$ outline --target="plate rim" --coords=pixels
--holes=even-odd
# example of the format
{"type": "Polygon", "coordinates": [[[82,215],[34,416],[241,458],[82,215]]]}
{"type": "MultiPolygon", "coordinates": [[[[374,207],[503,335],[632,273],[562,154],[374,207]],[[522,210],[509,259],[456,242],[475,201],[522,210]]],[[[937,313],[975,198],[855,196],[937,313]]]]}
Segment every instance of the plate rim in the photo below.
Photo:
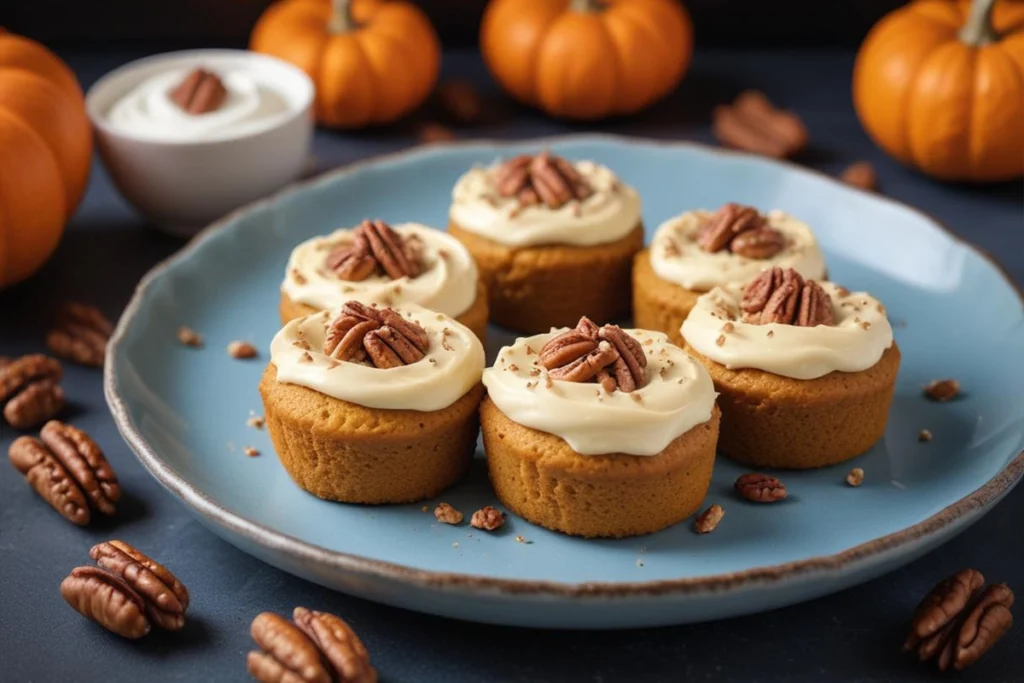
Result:
{"type": "Polygon", "coordinates": [[[965,239],[925,211],[895,199],[849,186],[824,172],[784,160],[776,160],[686,140],[671,140],[600,133],[581,133],[512,140],[476,139],[410,147],[397,151],[361,158],[313,177],[294,182],[273,193],[233,211],[207,226],[175,253],[155,265],[140,280],[109,341],[104,366],[104,395],[118,430],[147,472],[191,510],[260,546],[353,575],[369,576],[430,589],[467,589],[517,596],[588,598],[682,595],[728,592],[754,584],[778,584],[797,577],[826,576],[875,559],[941,531],[958,520],[975,516],[995,504],[1024,477],[1024,449],[982,486],[916,524],[835,553],[795,561],[706,576],[629,582],[566,582],[498,578],[473,574],[433,571],[329,549],[286,534],[231,511],[194,486],[165,462],[140,432],[119,393],[115,362],[119,347],[142,304],[147,289],[171,267],[190,258],[222,228],[297,191],[356,174],[366,167],[445,154],[447,150],[477,147],[549,146],[562,143],[610,142],[625,146],[694,149],[705,154],[736,157],[835,183],[848,192],[859,193],[919,215],[961,247],[975,252],[995,269],[1024,306],[1024,288],[1016,284],[1003,265],[986,250],[965,239]]]}

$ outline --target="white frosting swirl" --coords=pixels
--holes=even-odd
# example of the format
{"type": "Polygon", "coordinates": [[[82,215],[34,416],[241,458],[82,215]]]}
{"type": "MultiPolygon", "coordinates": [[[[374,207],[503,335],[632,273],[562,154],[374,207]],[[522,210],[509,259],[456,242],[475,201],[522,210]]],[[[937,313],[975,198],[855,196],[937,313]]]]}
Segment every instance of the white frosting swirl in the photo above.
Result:
{"type": "Polygon", "coordinates": [[[483,382],[496,406],[512,420],[522,425],[562,437],[575,452],[586,455],[621,453],[643,456],[658,455],[672,441],[695,426],[710,419],[717,393],[705,368],[661,333],[642,330],[627,330],[641,345],[647,355],[646,386],[629,393],[615,391],[609,394],[596,383],[580,383],[549,379],[544,369],[537,362],[537,351],[563,329],[519,339],[513,345],[501,348],[495,365],[484,370],[483,382]]]}
{"type": "Polygon", "coordinates": [[[408,319],[418,322],[426,331],[431,342],[425,358],[413,364],[383,369],[352,362],[337,362],[322,352],[327,326],[339,315],[340,309],[325,311],[291,321],[271,341],[271,362],[276,366],[278,382],[300,385],[332,397],[371,408],[390,409],[406,409],[427,412],[440,410],[454,403],[480,381],[485,362],[484,350],[479,340],[469,329],[448,317],[415,305],[408,304],[394,308],[408,319]]]}
{"type": "Polygon", "coordinates": [[[145,80],[118,100],[111,108],[107,116],[109,123],[127,132],[151,139],[163,141],[207,141],[226,136],[241,136],[272,126],[291,111],[287,100],[268,83],[260,80],[256,71],[234,68],[217,72],[228,92],[223,103],[217,110],[197,115],[187,113],[171,99],[170,92],[194,70],[190,67],[175,69],[160,73],[145,80]]]}
{"type": "Polygon", "coordinates": [[[392,226],[402,237],[417,237],[422,245],[423,271],[416,277],[393,280],[385,275],[376,275],[359,282],[343,281],[325,266],[326,257],[338,245],[351,239],[351,229],[340,229],[326,236],[316,237],[299,244],[292,252],[281,289],[291,300],[321,310],[339,307],[348,300],[389,305],[417,304],[452,317],[460,316],[474,303],[477,293],[478,272],[476,263],[463,245],[448,234],[417,223],[407,223],[392,226]]]}
{"type": "Polygon", "coordinates": [[[559,244],[578,246],[589,246],[613,242],[625,236],[639,224],[641,219],[640,199],[637,191],[621,182],[609,168],[590,161],[579,161],[573,165],[594,190],[593,194],[581,201],[571,201],[556,209],[551,209],[542,204],[521,208],[517,199],[499,196],[495,178],[500,164],[472,169],[462,176],[455,185],[450,213],[451,220],[462,228],[504,245],[518,247],[559,244]]]}
{"type": "Polygon", "coordinates": [[[707,291],[716,286],[752,280],[763,270],[776,266],[794,269],[806,278],[817,280],[825,276],[824,258],[813,232],[807,224],[779,210],[773,210],[766,215],[768,224],[783,234],[787,245],[773,257],[766,259],[749,259],[726,250],[710,253],[703,250],[696,241],[697,233],[711,212],[703,209],[684,213],[666,221],[659,226],[652,241],[650,255],[652,268],[660,278],[694,291],[707,291]]]}
{"type": "Polygon", "coordinates": [[[882,304],[864,292],[850,293],[831,282],[819,282],[831,299],[835,316],[835,325],[806,327],[774,323],[761,325],[742,322],[742,285],[732,285],[716,288],[700,297],[681,327],[681,332],[687,343],[702,355],[730,369],[753,368],[796,379],[806,380],[821,377],[834,371],[855,372],[865,370],[875,365],[893,342],[893,333],[882,304]]]}

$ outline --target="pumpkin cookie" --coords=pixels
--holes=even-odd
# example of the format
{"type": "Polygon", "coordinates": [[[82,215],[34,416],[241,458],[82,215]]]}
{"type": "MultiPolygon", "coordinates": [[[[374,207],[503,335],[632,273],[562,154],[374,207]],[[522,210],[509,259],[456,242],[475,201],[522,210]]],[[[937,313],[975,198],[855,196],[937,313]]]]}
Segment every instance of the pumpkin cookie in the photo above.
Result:
{"type": "Polygon", "coordinates": [[[486,291],[480,281],[476,263],[463,245],[445,233],[418,223],[405,223],[392,227],[382,221],[366,221],[352,229],[340,229],[326,236],[316,237],[299,244],[292,252],[281,288],[280,313],[283,323],[324,310],[333,309],[350,300],[387,305],[415,304],[450,316],[471,329],[482,341],[485,337],[488,314],[486,291]]]}
{"type": "Polygon", "coordinates": [[[650,247],[636,255],[633,272],[633,298],[634,322],[639,327],[662,331],[677,343],[683,343],[678,329],[701,295],[717,286],[747,282],[764,270],[775,266],[792,267],[805,278],[820,279],[825,276],[825,263],[814,234],[806,224],[780,211],[773,211],[762,217],[755,208],[730,203],[713,212],[703,210],[687,212],[668,220],[657,229],[650,247]]]}
{"type": "Polygon", "coordinates": [[[480,381],[485,355],[479,339],[466,327],[448,317],[411,304],[395,308],[377,308],[350,301],[338,310],[326,311],[289,322],[271,341],[271,360],[260,384],[267,426],[281,463],[299,486],[321,498],[352,503],[404,503],[431,497],[454,483],[466,471],[475,448],[478,431],[478,407],[484,391],[480,381]]]}
{"type": "Polygon", "coordinates": [[[530,333],[573,324],[584,314],[608,320],[628,311],[632,256],[642,248],[643,238],[639,196],[636,190],[620,182],[609,168],[587,161],[573,163],[545,152],[535,156],[522,155],[492,167],[471,169],[455,184],[448,231],[468,248],[478,263],[487,290],[492,321],[509,328],[530,333]]]}
{"type": "Polygon", "coordinates": [[[534,523],[568,534],[589,537],[624,537],[654,532],[678,522],[695,513],[703,501],[711,479],[719,419],[712,382],[704,368],[661,333],[597,325],[584,317],[577,326],[521,339],[500,351],[496,364],[483,372],[488,394],[481,407],[481,424],[490,478],[499,499],[509,510],[534,523]]]}
{"type": "Polygon", "coordinates": [[[884,435],[901,357],[882,304],[865,293],[853,293],[830,282],[805,281],[795,270],[776,267],[763,273],[745,286],[732,285],[715,289],[701,296],[680,329],[689,350],[708,369],[717,390],[723,419],[719,450],[736,460],[758,467],[803,469],[836,464],[866,452],[884,435]]]}

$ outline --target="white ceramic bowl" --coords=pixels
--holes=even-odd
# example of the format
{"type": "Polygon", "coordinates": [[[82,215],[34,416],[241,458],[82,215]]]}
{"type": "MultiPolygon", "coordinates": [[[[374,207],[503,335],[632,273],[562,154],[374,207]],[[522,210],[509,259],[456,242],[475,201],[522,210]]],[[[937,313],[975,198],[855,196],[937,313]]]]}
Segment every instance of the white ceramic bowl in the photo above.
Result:
{"type": "Polygon", "coordinates": [[[312,107],[315,85],[302,70],[273,57],[240,50],[191,50],[162,54],[134,61],[103,76],[86,94],[86,106],[96,133],[100,153],[118,189],[132,205],[160,228],[179,235],[188,235],[236,208],[268,194],[297,178],[306,167],[313,127],[312,107]],[[171,70],[201,66],[215,71],[237,69],[251,71],[285,100],[286,108],[255,130],[225,130],[205,140],[159,140],[111,121],[108,112],[123,97],[151,77],[171,70]]]}

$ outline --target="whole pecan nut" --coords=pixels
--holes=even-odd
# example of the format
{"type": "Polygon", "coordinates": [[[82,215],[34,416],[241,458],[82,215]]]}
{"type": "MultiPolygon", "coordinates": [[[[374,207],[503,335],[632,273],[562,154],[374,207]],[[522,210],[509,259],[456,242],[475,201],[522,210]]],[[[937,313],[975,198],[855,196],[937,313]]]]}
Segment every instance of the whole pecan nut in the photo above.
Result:
{"type": "Polygon", "coordinates": [[[33,354],[18,358],[0,366],[0,404],[6,403],[3,411],[4,417],[10,425],[16,429],[30,429],[57,415],[64,406],[64,393],[57,383],[63,374],[60,363],[56,360],[40,354],[33,354]]]}
{"type": "Polygon", "coordinates": [[[580,201],[593,194],[593,188],[572,164],[564,159],[545,151],[535,156],[521,155],[513,158],[498,167],[495,178],[498,194],[504,197],[516,197],[521,205],[526,206],[542,203],[553,209],[558,208],[573,200],[580,201]]]}
{"type": "Polygon", "coordinates": [[[266,612],[259,614],[251,623],[250,634],[261,650],[249,652],[247,659],[248,672],[262,683],[331,683],[336,680],[342,683],[374,683],[377,678],[376,672],[370,664],[365,648],[348,626],[340,619],[332,615],[296,608],[294,616],[297,626],[277,614],[266,612]]]}
{"type": "Polygon", "coordinates": [[[166,630],[179,630],[185,625],[185,615],[189,602],[188,590],[169,570],[129,544],[119,540],[114,540],[94,545],[90,551],[90,557],[101,567],[125,582],[143,599],[145,612],[151,622],[166,630]]]}
{"type": "Polygon", "coordinates": [[[998,641],[1012,625],[1013,619],[1010,610],[1014,601],[1014,593],[1004,584],[995,584],[984,588],[985,580],[981,573],[973,569],[966,569],[938,583],[919,605],[915,611],[910,634],[904,644],[905,651],[915,651],[921,662],[935,659],[940,672],[951,667],[960,670],[974,663],[998,641]]]}
{"type": "Polygon", "coordinates": [[[783,269],[777,266],[763,272],[744,287],[741,305],[748,322],[759,324],[780,323],[800,326],[833,325],[835,321],[831,299],[818,283],[810,280],[805,281],[798,272],[791,268],[783,269]]]}
{"type": "Polygon", "coordinates": [[[760,473],[750,473],[739,476],[734,483],[734,488],[741,497],[749,501],[761,503],[772,503],[787,498],[787,491],[785,485],[775,477],[760,473]]]}
{"type": "Polygon", "coordinates": [[[42,441],[58,459],[87,496],[93,508],[106,515],[116,514],[116,504],[120,498],[120,486],[115,473],[100,448],[85,432],[70,425],[52,419],[43,428],[40,435],[42,441]]]}
{"type": "Polygon", "coordinates": [[[62,596],[69,605],[85,617],[96,622],[108,630],[125,638],[136,639],[146,635],[151,628],[144,612],[144,601],[132,588],[119,578],[97,568],[84,566],[75,568],[62,582],[60,588],[62,596]]]}
{"type": "Polygon", "coordinates": [[[47,334],[46,345],[57,357],[87,366],[98,367],[103,365],[107,345],[113,330],[111,323],[97,307],[77,302],[67,302],[59,309],[55,327],[47,334]]]}
{"type": "Polygon", "coordinates": [[[201,68],[197,68],[188,74],[169,94],[172,101],[189,114],[196,115],[210,112],[220,108],[227,96],[227,91],[222,81],[216,74],[201,68]]]}
{"type": "Polygon", "coordinates": [[[338,360],[356,362],[367,362],[377,368],[386,369],[417,362],[425,357],[430,345],[429,336],[419,324],[404,318],[392,308],[374,308],[355,301],[344,304],[339,316],[329,324],[325,337],[323,353],[338,360]]]}
{"type": "Polygon", "coordinates": [[[380,270],[392,280],[406,277],[413,278],[419,275],[422,269],[422,259],[417,240],[403,237],[382,220],[365,220],[353,231],[351,241],[337,247],[329,253],[326,259],[326,266],[341,279],[349,281],[362,281],[380,270]]]}
{"type": "Polygon", "coordinates": [[[538,362],[548,370],[550,379],[578,382],[585,382],[596,379],[606,391],[611,392],[617,389],[630,393],[646,384],[645,370],[647,359],[639,343],[619,327],[612,325],[598,326],[584,316],[574,329],[568,330],[553,337],[538,352],[538,362]]]}
{"type": "Polygon", "coordinates": [[[732,104],[716,107],[713,113],[713,132],[721,143],[742,150],[776,158],[791,157],[803,150],[808,143],[808,133],[803,123],[797,115],[777,109],[764,94],[756,91],[747,91],[740,94],[732,104]]]}
{"type": "Polygon", "coordinates": [[[42,442],[32,437],[24,436],[15,440],[9,448],[8,457],[13,466],[22,474],[37,493],[60,514],[76,525],[86,525],[90,520],[91,514],[85,495],[77,483],[59,461],[42,442]]]}
{"type": "Polygon", "coordinates": [[[303,607],[296,607],[293,611],[293,622],[317,647],[333,668],[337,680],[344,683],[374,683],[377,679],[377,674],[370,662],[368,651],[356,634],[345,621],[333,614],[309,610],[303,607]]]}
{"type": "Polygon", "coordinates": [[[31,383],[41,380],[48,380],[59,381],[62,376],[62,369],[60,363],[56,360],[40,354],[32,354],[15,359],[4,366],[0,367],[0,403],[7,401],[18,393],[31,383]]]}

